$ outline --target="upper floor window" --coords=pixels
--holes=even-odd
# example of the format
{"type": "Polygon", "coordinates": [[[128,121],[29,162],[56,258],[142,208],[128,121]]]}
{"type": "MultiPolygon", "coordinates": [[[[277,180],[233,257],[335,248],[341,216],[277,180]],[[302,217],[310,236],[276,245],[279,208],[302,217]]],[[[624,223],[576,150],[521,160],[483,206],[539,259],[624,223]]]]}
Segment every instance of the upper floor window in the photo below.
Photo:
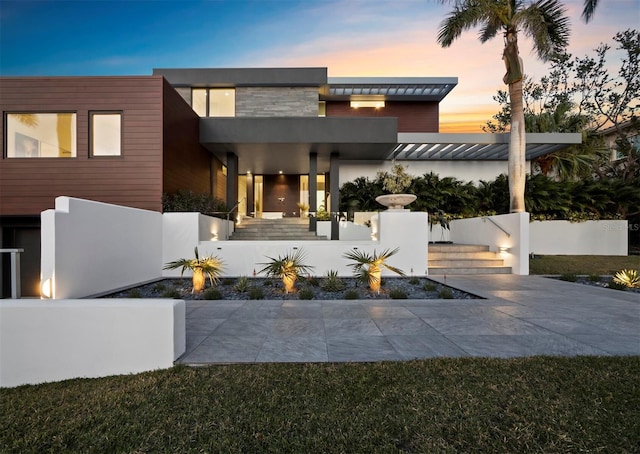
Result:
{"type": "Polygon", "coordinates": [[[91,152],[92,156],[121,156],[121,113],[117,112],[93,112],[90,117],[91,125],[91,152]]]}
{"type": "Polygon", "coordinates": [[[231,88],[192,88],[192,108],[200,117],[235,117],[235,89],[231,88]]]}
{"type": "Polygon", "coordinates": [[[20,113],[9,113],[6,117],[6,157],[11,158],[61,158],[76,157],[76,113],[44,113],[22,112],[20,113]]]}
{"type": "Polygon", "coordinates": [[[318,110],[318,116],[321,117],[326,117],[326,102],[324,101],[319,101],[318,110]]]}

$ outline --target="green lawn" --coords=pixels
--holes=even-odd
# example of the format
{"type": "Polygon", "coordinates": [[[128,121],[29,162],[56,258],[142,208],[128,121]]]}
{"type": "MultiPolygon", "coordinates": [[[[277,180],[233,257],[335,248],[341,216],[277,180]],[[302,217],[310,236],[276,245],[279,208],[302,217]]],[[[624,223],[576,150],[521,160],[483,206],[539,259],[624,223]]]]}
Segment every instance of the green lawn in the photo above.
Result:
{"type": "Polygon", "coordinates": [[[624,256],[560,256],[548,255],[546,256],[535,256],[535,258],[529,260],[530,270],[530,274],[544,275],[548,274],[553,275],[565,274],[586,275],[613,275],[617,272],[623,269],[640,269],[640,256],[636,255],[624,256]]]}
{"type": "Polygon", "coordinates": [[[177,367],[164,371],[99,379],[85,379],[0,390],[0,452],[297,452],[516,452],[637,452],[640,433],[640,357],[535,357],[522,359],[441,359],[407,362],[360,364],[278,364],[215,366],[199,368],[177,367]]]}

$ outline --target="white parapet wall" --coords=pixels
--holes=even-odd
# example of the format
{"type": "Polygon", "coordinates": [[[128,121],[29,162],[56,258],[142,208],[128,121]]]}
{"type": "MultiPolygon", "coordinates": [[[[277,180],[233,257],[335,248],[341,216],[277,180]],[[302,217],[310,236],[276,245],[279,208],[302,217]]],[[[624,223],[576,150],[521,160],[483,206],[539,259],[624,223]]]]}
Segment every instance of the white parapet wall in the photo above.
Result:
{"type": "MultiPolygon", "coordinates": [[[[399,248],[399,253],[389,259],[388,263],[403,270],[408,274],[426,275],[428,235],[428,213],[398,212],[385,211],[380,213],[374,220],[375,238],[367,241],[362,240],[340,241],[276,241],[258,242],[254,241],[200,242],[199,252],[204,255],[213,255],[221,259],[224,264],[223,274],[227,276],[252,276],[259,273],[260,269],[269,261],[269,257],[276,258],[290,252],[303,249],[306,257],[305,263],[313,267],[311,275],[320,276],[331,270],[337,271],[340,276],[348,276],[352,274],[351,262],[342,256],[354,248],[370,253],[399,248]]],[[[382,275],[393,276],[392,272],[384,271],[382,275]]]]}
{"type": "MultiPolygon", "coordinates": [[[[339,221],[339,241],[364,241],[371,240],[371,228],[365,225],[361,225],[348,221],[339,221]]],[[[317,221],[317,236],[324,236],[329,239],[331,238],[331,221],[317,221]]]]}
{"type": "Polygon", "coordinates": [[[84,299],[80,300],[0,300],[0,387],[10,387],[84,377],[88,378],[137,373],[171,367],[176,359],[184,353],[186,346],[185,321],[185,303],[181,300],[157,299],[84,299]]]}
{"type": "Polygon", "coordinates": [[[530,227],[530,253],[542,255],[601,255],[624,256],[628,255],[628,220],[609,220],[574,222],[559,220],[552,221],[532,221],[530,227]]]}
{"type": "Polygon", "coordinates": [[[57,197],[55,203],[55,209],[44,211],[41,215],[41,282],[43,296],[58,299],[81,298],[159,278],[161,274],[162,248],[162,217],[161,213],[66,197],[57,197]]]}
{"type": "Polygon", "coordinates": [[[450,222],[450,239],[455,243],[465,244],[488,245],[491,251],[498,252],[504,260],[505,266],[511,267],[513,274],[529,275],[529,246],[530,236],[529,213],[524,212],[484,217],[455,220],[450,222]]]}

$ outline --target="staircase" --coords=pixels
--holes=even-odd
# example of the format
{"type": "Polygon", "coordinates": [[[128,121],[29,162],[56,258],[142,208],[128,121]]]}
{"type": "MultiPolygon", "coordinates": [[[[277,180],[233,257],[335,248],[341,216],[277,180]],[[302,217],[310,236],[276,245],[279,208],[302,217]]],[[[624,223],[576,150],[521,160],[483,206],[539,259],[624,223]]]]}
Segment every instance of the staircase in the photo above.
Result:
{"type": "Polygon", "coordinates": [[[244,218],[241,223],[235,226],[235,230],[229,239],[231,240],[260,241],[283,240],[327,240],[326,236],[318,236],[313,232],[309,231],[309,222],[308,218],[300,218],[288,217],[290,218],[270,219],[266,219],[244,218]]]}
{"type": "Polygon", "coordinates": [[[487,274],[512,274],[512,268],[504,266],[504,260],[500,258],[498,253],[489,251],[489,246],[479,245],[451,244],[429,244],[428,249],[428,266],[429,274],[438,275],[487,274]]]}

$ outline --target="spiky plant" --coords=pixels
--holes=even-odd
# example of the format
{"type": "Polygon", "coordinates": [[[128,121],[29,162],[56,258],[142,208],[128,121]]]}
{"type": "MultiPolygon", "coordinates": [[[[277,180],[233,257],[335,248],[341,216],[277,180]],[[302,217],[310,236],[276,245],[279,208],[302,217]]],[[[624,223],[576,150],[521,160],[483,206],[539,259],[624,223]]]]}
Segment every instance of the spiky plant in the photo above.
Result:
{"type": "Polygon", "coordinates": [[[629,288],[640,288],[640,276],[637,270],[628,270],[624,269],[614,275],[613,281],[617,283],[625,286],[629,288]]]}
{"type": "Polygon", "coordinates": [[[282,280],[286,293],[291,293],[294,289],[296,280],[312,270],[313,267],[305,264],[306,256],[303,249],[296,249],[276,258],[266,257],[271,261],[259,264],[264,266],[258,273],[263,273],[270,277],[278,278],[282,280]]]}
{"type": "Polygon", "coordinates": [[[223,262],[218,257],[210,256],[200,258],[197,246],[194,250],[195,254],[195,259],[188,259],[182,258],[167,263],[163,269],[167,270],[181,268],[181,277],[187,269],[193,272],[192,281],[192,293],[199,293],[204,289],[206,278],[208,277],[212,286],[216,284],[222,272],[223,266],[223,262]]]}
{"type": "Polygon", "coordinates": [[[386,260],[398,252],[399,248],[392,249],[394,250],[387,249],[378,254],[374,248],[373,254],[363,251],[355,249],[345,253],[343,257],[353,261],[349,266],[353,268],[353,272],[356,277],[368,283],[370,290],[379,294],[381,282],[381,272],[383,268],[405,277],[405,273],[401,270],[386,263],[386,260]]]}

